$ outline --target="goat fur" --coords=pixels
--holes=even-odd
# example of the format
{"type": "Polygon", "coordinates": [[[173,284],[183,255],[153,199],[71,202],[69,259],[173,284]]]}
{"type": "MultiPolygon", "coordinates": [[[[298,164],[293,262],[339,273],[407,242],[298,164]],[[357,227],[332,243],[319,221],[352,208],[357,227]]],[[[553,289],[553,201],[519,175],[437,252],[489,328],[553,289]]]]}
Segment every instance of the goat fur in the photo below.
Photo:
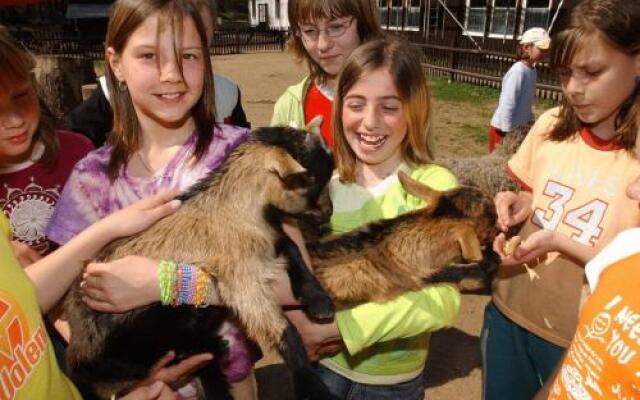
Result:
{"type": "Polygon", "coordinates": [[[153,304],[121,314],[106,314],[91,310],[82,301],[79,285],[74,285],[66,301],[66,313],[73,337],[67,350],[67,361],[72,377],[90,386],[102,398],[125,392],[146,376],[151,366],[169,350],[174,350],[180,358],[203,352],[214,352],[214,361],[198,373],[207,398],[229,399],[228,386],[220,368],[226,349],[217,333],[229,310],[236,316],[250,337],[265,345],[276,345],[292,371],[298,398],[326,399],[330,397],[326,388],[312,371],[300,337],[283,316],[271,290],[271,283],[287,266],[294,294],[306,306],[310,317],[325,318],[333,316],[333,303],[304,264],[297,247],[282,231],[283,218],[307,212],[326,219],[331,212],[326,184],[332,173],[331,156],[319,135],[288,128],[263,128],[256,131],[252,139],[238,146],[220,167],[179,197],[183,202],[180,209],[139,234],[115,241],[100,251],[96,260],[107,261],[130,255],[177,260],[195,265],[215,278],[223,307],[196,308],[191,306],[169,307],[153,304]],[[283,262],[281,254],[285,255],[289,262],[283,262]]]}
{"type": "Polygon", "coordinates": [[[503,143],[496,148],[492,153],[483,155],[479,157],[465,158],[457,158],[451,157],[439,159],[438,162],[449,169],[458,179],[461,185],[475,186],[479,188],[492,198],[500,191],[517,190],[519,186],[507,175],[507,163],[510,158],[517,150],[529,131],[529,126],[514,129],[505,136],[503,143]]]}
{"type": "Polygon", "coordinates": [[[491,198],[477,188],[464,186],[443,192],[433,190],[401,172],[398,177],[408,193],[425,201],[428,206],[394,218],[369,224],[357,230],[323,240],[307,243],[316,275],[325,289],[340,308],[364,302],[389,300],[406,291],[419,289],[428,283],[445,282],[455,283],[463,290],[478,290],[487,287],[492,270],[497,265],[495,253],[490,250],[492,241],[499,231],[496,225],[497,218],[494,204],[491,198]],[[466,265],[451,265],[463,261],[473,262],[466,265]],[[482,250],[485,246],[485,257],[482,250]]]}

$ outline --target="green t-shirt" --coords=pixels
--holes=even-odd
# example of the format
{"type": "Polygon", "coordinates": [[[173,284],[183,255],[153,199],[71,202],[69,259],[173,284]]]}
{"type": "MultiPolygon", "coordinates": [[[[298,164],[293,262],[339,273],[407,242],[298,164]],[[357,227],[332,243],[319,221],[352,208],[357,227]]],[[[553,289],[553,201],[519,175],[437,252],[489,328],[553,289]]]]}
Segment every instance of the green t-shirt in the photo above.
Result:
{"type": "MultiPolygon", "coordinates": [[[[367,303],[350,309],[339,311],[336,315],[336,320],[347,350],[320,361],[322,365],[354,381],[369,384],[385,384],[390,385],[408,381],[421,374],[427,357],[430,332],[452,325],[459,309],[460,295],[456,288],[450,285],[443,284],[429,286],[419,290],[406,293],[386,303],[367,303]]],[[[425,202],[407,193],[400,184],[396,172],[374,187],[364,188],[356,184],[344,184],[335,175],[329,184],[334,210],[330,223],[332,231],[338,233],[349,231],[362,225],[376,220],[393,218],[404,213],[427,206],[425,202]]],[[[403,163],[399,168],[413,178],[437,190],[446,190],[456,187],[458,183],[454,175],[442,166],[428,165],[412,169],[403,163]]]]}

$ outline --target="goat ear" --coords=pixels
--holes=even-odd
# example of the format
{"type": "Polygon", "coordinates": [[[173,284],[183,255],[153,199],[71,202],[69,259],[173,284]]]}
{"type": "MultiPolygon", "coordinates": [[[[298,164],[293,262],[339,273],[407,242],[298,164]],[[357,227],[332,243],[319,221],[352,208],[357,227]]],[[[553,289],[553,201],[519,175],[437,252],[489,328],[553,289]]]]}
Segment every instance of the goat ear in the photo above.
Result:
{"type": "Polygon", "coordinates": [[[323,121],[323,116],[321,115],[317,115],[306,125],[305,130],[312,133],[319,135],[321,135],[320,127],[323,121]]]}
{"type": "Polygon", "coordinates": [[[456,240],[460,246],[463,259],[468,261],[477,262],[481,261],[483,257],[479,240],[476,234],[472,228],[467,225],[455,230],[454,233],[456,240]]]}
{"type": "Polygon", "coordinates": [[[288,154],[281,154],[271,158],[271,162],[268,168],[280,178],[286,188],[293,189],[308,186],[307,170],[288,154]]]}
{"type": "Polygon", "coordinates": [[[431,188],[426,185],[421,183],[410,177],[402,171],[398,171],[398,177],[404,189],[410,194],[420,199],[424,200],[427,204],[425,209],[429,212],[433,212],[437,207],[442,193],[431,188]]]}

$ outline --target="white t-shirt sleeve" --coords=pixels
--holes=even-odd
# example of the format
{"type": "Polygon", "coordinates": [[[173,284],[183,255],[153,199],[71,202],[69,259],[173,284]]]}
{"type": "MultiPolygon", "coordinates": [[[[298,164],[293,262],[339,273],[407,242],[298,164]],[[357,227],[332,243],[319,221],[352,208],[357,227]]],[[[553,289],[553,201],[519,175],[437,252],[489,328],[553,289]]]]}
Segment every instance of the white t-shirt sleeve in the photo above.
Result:
{"type": "Polygon", "coordinates": [[[632,228],[619,233],[607,246],[590,261],[585,265],[585,273],[591,292],[595,291],[601,274],[606,268],[614,263],[630,256],[636,253],[640,252],[640,228],[632,228]]]}

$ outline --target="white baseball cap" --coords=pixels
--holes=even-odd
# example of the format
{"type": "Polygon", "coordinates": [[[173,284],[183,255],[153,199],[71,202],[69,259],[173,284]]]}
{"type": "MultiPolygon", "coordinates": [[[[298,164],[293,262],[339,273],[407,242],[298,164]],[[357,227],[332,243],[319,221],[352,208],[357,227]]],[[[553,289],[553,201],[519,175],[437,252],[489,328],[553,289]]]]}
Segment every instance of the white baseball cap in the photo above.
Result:
{"type": "Polygon", "coordinates": [[[548,50],[550,43],[550,38],[546,30],[540,27],[534,27],[525,31],[522,35],[520,42],[522,44],[533,44],[537,47],[542,50],[548,50]]]}

